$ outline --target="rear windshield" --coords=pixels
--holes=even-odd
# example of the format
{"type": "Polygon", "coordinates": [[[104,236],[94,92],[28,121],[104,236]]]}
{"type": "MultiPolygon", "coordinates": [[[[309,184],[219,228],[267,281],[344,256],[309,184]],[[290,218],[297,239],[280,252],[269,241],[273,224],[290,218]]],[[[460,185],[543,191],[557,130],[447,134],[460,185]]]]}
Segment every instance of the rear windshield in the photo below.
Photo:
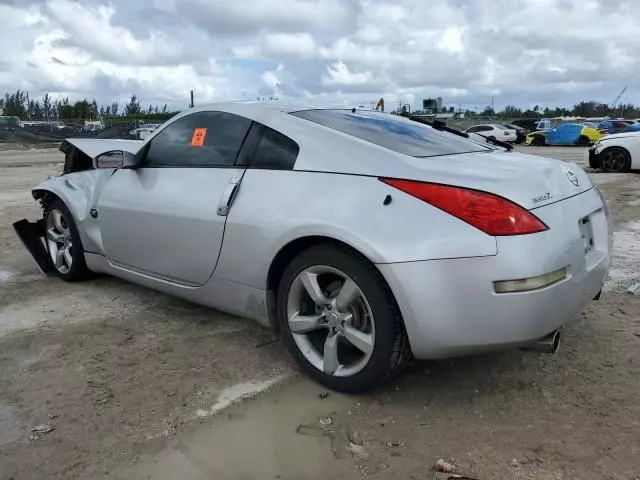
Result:
{"type": "Polygon", "coordinates": [[[474,142],[450,133],[436,130],[426,125],[401,117],[389,114],[366,111],[336,110],[306,110],[290,113],[293,115],[331,128],[396,152],[416,157],[428,157],[466,153],[491,151],[491,149],[474,142]]]}

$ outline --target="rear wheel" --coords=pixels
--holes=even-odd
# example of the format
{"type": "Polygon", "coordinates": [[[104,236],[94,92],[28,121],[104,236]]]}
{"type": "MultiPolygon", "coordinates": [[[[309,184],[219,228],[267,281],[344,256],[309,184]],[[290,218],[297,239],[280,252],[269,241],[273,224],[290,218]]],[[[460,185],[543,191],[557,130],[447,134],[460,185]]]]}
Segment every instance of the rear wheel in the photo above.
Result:
{"type": "Polygon", "coordinates": [[[57,276],[66,281],[77,281],[88,277],[91,273],[86,264],[81,240],[72,216],[65,204],[60,200],[56,200],[46,207],[44,216],[45,226],[45,243],[57,276]]]}
{"type": "Polygon", "coordinates": [[[582,135],[578,138],[577,145],[582,146],[589,146],[590,142],[590,140],[587,136],[583,135],[582,135]]]}
{"type": "Polygon", "coordinates": [[[535,135],[531,143],[532,145],[537,146],[543,146],[545,145],[545,141],[543,137],[539,135],[535,135]]]}
{"type": "Polygon", "coordinates": [[[628,171],[630,169],[631,159],[629,153],[624,149],[616,147],[612,147],[603,151],[600,155],[600,168],[606,172],[613,173],[619,173],[628,171]]]}
{"type": "Polygon", "coordinates": [[[328,245],[320,245],[304,251],[294,258],[283,274],[278,290],[277,308],[279,325],[287,348],[305,371],[316,380],[334,390],[353,393],[364,391],[375,387],[396,375],[410,354],[408,343],[398,306],[384,279],[374,266],[364,258],[347,249],[328,245]]]}

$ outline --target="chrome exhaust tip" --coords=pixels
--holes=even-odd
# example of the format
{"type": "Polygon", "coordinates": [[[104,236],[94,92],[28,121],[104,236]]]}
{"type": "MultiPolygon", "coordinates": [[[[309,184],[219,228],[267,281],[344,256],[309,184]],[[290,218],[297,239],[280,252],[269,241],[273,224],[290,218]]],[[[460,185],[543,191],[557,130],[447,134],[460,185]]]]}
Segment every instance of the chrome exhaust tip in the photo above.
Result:
{"type": "Polygon", "coordinates": [[[522,350],[542,353],[556,353],[559,347],[560,343],[560,339],[561,335],[559,330],[556,330],[544,337],[523,347],[522,346],[522,350]]]}

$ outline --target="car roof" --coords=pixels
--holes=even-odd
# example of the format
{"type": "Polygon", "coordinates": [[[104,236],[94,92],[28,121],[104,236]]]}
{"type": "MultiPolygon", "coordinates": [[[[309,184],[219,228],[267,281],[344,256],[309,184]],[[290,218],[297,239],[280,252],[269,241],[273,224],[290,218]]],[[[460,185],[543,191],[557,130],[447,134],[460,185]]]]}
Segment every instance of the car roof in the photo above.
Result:
{"type": "Polygon", "coordinates": [[[324,104],[320,105],[302,101],[275,101],[271,102],[253,101],[231,101],[227,102],[220,102],[208,104],[187,110],[190,112],[205,111],[233,111],[241,109],[247,112],[254,112],[257,114],[269,112],[276,113],[290,113],[303,110],[322,109],[342,109],[346,110],[354,107],[341,104],[336,104],[330,105],[324,104]]]}
{"type": "MultiPolygon", "coordinates": [[[[208,104],[184,110],[170,120],[173,121],[179,118],[192,113],[212,111],[218,111],[236,114],[263,123],[282,115],[305,110],[348,110],[356,107],[339,104],[330,105],[325,103],[321,105],[302,101],[275,101],[271,102],[255,101],[228,101],[208,104]]],[[[355,108],[358,110],[365,110],[361,108],[355,108]]]]}

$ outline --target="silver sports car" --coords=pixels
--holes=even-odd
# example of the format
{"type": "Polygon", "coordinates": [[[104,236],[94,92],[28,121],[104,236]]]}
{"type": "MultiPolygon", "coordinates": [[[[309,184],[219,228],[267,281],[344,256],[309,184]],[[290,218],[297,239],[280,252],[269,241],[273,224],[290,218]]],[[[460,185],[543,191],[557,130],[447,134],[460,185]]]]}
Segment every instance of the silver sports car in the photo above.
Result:
{"type": "Polygon", "coordinates": [[[255,320],[282,333],[282,340],[306,373],[332,389],[353,392],[372,388],[396,374],[408,358],[431,359],[516,347],[556,350],[558,341],[557,329],[598,295],[608,274],[612,248],[611,218],[599,192],[581,168],[552,159],[526,155],[469,140],[439,124],[425,125],[395,115],[352,109],[307,109],[279,104],[226,103],[184,111],[142,141],[71,139],[60,147],[67,155],[63,174],[37,185],[32,194],[44,207],[43,220],[16,222],[15,229],[43,271],[71,282],[87,277],[93,272],[106,273],[202,304],[255,320]]]}

